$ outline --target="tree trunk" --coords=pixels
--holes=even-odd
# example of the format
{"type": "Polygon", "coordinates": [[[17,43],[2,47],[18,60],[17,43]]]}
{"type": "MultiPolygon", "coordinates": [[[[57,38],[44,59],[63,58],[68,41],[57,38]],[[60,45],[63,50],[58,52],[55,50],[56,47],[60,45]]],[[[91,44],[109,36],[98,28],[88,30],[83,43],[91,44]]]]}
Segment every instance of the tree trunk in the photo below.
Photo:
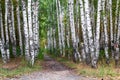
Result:
{"type": "Polygon", "coordinates": [[[22,39],[21,26],[20,13],[19,9],[20,11],[19,7],[20,5],[19,4],[19,0],[17,0],[17,2],[18,4],[16,9],[17,19],[18,28],[19,40],[20,52],[22,56],[23,54],[23,43],[22,39]]]}
{"type": "Polygon", "coordinates": [[[62,45],[61,40],[61,36],[60,23],[59,10],[58,2],[60,1],[56,0],[56,6],[57,18],[58,31],[59,41],[59,49],[61,56],[62,54],[62,48],[61,43],[62,45]]]}
{"type": "Polygon", "coordinates": [[[93,40],[92,29],[91,22],[90,13],[89,8],[90,10],[89,5],[89,0],[86,0],[84,1],[85,5],[84,3],[85,7],[85,15],[87,24],[88,38],[89,42],[89,46],[91,57],[92,60],[91,61],[92,67],[96,67],[96,61],[94,49],[94,44],[93,40]]]}
{"type": "MultiPolygon", "coordinates": [[[[96,58],[98,61],[100,47],[100,41],[99,43],[100,37],[100,23],[101,25],[100,21],[101,9],[101,0],[98,0],[97,15],[96,28],[95,43],[95,47],[96,45],[95,49],[96,53],[95,51],[96,58]]],[[[97,62],[96,61],[96,63],[97,63],[97,62]]]]}
{"type": "Polygon", "coordinates": [[[8,17],[7,19],[8,15],[7,17],[8,11],[8,0],[5,0],[5,36],[6,34],[5,38],[6,36],[5,48],[7,59],[7,63],[10,59],[10,55],[9,46],[9,42],[8,29],[8,17]]]}
{"type": "Polygon", "coordinates": [[[29,44],[30,50],[29,48],[30,52],[30,56],[31,58],[30,63],[33,67],[35,57],[34,48],[35,47],[34,43],[33,39],[34,41],[33,36],[32,23],[32,16],[31,12],[32,14],[31,8],[32,10],[32,4],[31,6],[32,2],[31,0],[28,0],[28,20],[29,34],[29,44]]]}
{"type": "Polygon", "coordinates": [[[104,15],[103,13],[103,19],[104,27],[104,31],[105,35],[104,33],[105,37],[105,54],[107,61],[108,64],[109,55],[108,54],[108,38],[107,25],[107,18],[105,6],[105,0],[102,0],[103,4],[102,2],[103,11],[104,15]]]}
{"type": "Polygon", "coordinates": [[[24,0],[22,0],[22,9],[23,13],[22,11],[24,25],[24,37],[25,41],[24,39],[25,43],[24,42],[25,46],[25,56],[28,62],[29,60],[30,62],[30,58],[29,49],[30,51],[29,46],[29,37],[28,28],[27,17],[26,8],[26,4],[24,0]]]}
{"type": "Polygon", "coordinates": [[[2,59],[4,63],[7,63],[7,59],[6,54],[4,47],[4,45],[1,39],[0,40],[0,50],[2,55],[2,59]]]}
{"type": "Polygon", "coordinates": [[[80,12],[81,20],[81,25],[82,29],[83,41],[83,45],[81,44],[81,48],[83,46],[85,47],[83,47],[84,49],[84,50],[82,49],[82,51],[83,53],[82,52],[83,56],[82,54],[83,58],[87,59],[86,60],[86,63],[89,64],[90,62],[89,49],[88,43],[87,32],[87,27],[85,21],[85,13],[84,15],[85,11],[84,13],[83,3],[82,0],[78,0],[80,1],[80,10],[81,14],[80,12]],[[84,51],[85,50],[85,53],[84,55],[84,51]],[[84,57],[85,56],[87,57],[84,57]]]}
{"type": "Polygon", "coordinates": [[[115,20],[114,33],[114,42],[116,42],[117,36],[117,29],[118,25],[117,27],[118,23],[118,17],[119,5],[120,0],[117,0],[116,7],[115,16],[115,20]]]}
{"type": "Polygon", "coordinates": [[[68,1],[69,11],[70,23],[71,35],[73,46],[73,52],[75,63],[77,61],[81,61],[81,56],[79,52],[78,53],[78,49],[76,37],[75,30],[74,17],[74,13],[73,9],[74,11],[73,7],[73,3],[74,5],[73,0],[70,0],[68,1]]]}
{"type": "Polygon", "coordinates": [[[13,37],[13,43],[12,44],[13,48],[13,52],[14,56],[17,56],[16,51],[16,38],[15,29],[14,22],[15,24],[14,19],[14,6],[12,5],[14,5],[12,0],[11,1],[12,4],[11,5],[12,10],[11,14],[12,20],[11,18],[12,22],[12,29],[13,33],[12,31],[13,37]]]}

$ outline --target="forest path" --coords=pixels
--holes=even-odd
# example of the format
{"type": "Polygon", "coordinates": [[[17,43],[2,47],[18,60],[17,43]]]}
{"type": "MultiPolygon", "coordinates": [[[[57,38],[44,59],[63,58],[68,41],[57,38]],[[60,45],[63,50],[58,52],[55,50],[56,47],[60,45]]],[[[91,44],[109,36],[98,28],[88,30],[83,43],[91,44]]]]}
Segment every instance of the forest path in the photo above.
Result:
{"type": "Polygon", "coordinates": [[[23,76],[17,77],[19,78],[13,78],[8,80],[96,80],[98,79],[89,78],[85,77],[75,74],[73,70],[71,69],[70,69],[62,64],[56,61],[47,55],[45,55],[44,61],[42,65],[43,69],[43,70],[39,72],[35,72],[30,74],[27,74],[23,76]]]}

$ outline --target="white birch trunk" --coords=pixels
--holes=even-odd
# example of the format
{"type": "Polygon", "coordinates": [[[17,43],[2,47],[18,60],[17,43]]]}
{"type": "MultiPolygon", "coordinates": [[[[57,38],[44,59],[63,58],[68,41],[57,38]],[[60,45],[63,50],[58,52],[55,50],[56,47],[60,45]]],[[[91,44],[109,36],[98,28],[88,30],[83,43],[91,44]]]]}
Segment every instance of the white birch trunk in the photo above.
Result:
{"type": "Polygon", "coordinates": [[[61,31],[61,36],[62,48],[62,55],[64,58],[65,54],[65,30],[63,21],[64,15],[63,11],[61,10],[60,1],[59,3],[60,15],[60,19],[61,31]]]}
{"type": "Polygon", "coordinates": [[[105,7],[105,0],[102,0],[103,4],[102,2],[103,11],[104,15],[103,13],[103,19],[104,27],[105,39],[105,55],[107,59],[109,59],[108,50],[108,38],[107,25],[107,17],[105,7]]]}
{"type": "Polygon", "coordinates": [[[11,1],[12,4],[11,5],[12,9],[11,16],[12,20],[11,18],[12,22],[12,29],[13,33],[12,31],[13,37],[13,44],[12,42],[13,46],[12,44],[13,48],[13,51],[12,51],[15,57],[16,55],[17,57],[16,50],[16,38],[15,29],[14,22],[15,24],[14,19],[14,8],[13,4],[14,5],[12,0],[11,1]]]}
{"type": "Polygon", "coordinates": [[[56,28],[54,28],[53,31],[53,40],[54,48],[56,51],[56,35],[55,37],[56,28]]]}
{"type": "Polygon", "coordinates": [[[20,13],[19,9],[20,11],[19,7],[20,5],[19,4],[19,0],[17,0],[18,5],[17,6],[16,10],[17,18],[18,32],[19,36],[19,40],[20,52],[22,56],[23,54],[23,43],[22,39],[21,26],[20,13]]]}
{"type": "Polygon", "coordinates": [[[119,45],[120,41],[119,43],[120,37],[120,12],[119,10],[119,14],[118,17],[119,15],[118,24],[117,37],[117,41],[116,41],[119,45]]]}
{"type": "Polygon", "coordinates": [[[101,9],[101,0],[98,0],[97,15],[96,28],[95,43],[95,49],[96,51],[95,53],[97,60],[99,56],[100,44],[99,40],[100,38],[100,23],[101,25],[100,21],[101,9]]]}
{"type": "Polygon", "coordinates": [[[79,24],[80,26],[79,21],[79,1],[77,0],[76,3],[76,33],[77,45],[79,47],[80,40],[79,37],[79,31],[80,33],[79,24]]]}
{"type": "Polygon", "coordinates": [[[0,27],[1,25],[0,29],[1,35],[1,39],[4,45],[5,41],[4,32],[3,22],[3,18],[1,5],[0,3],[0,27]]]}
{"type": "Polygon", "coordinates": [[[115,21],[114,32],[114,42],[115,42],[117,38],[117,34],[116,30],[117,32],[118,22],[118,17],[119,5],[120,0],[117,0],[116,7],[115,17],[115,21]]]}
{"type": "Polygon", "coordinates": [[[25,44],[25,56],[28,62],[29,61],[30,61],[29,46],[29,37],[28,28],[27,17],[26,8],[26,4],[24,0],[22,0],[22,9],[23,13],[22,11],[24,25],[24,30],[25,44]]]}
{"type": "Polygon", "coordinates": [[[92,29],[91,22],[90,13],[89,8],[90,10],[89,5],[89,0],[84,0],[85,5],[84,3],[85,6],[85,15],[87,24],[88,38],[89,42],[89,46],[91,57],[92,60],[91,61],[92,67],[95,67],[96,69],[96,61],[94,49],[94,44],[93,40],[92,29]]]}
{"type": "Polygon", "coordinates": [[[74,49],[73,53],[75,60],[75,61],[79,61],[77,60],[81,61],[81,57],[79,51],[78,53],[78,49],[76,37],[75,30],[74,17],[74,10],[73,12],[74,8],[73,10],[73,4],[74,4],[73,0],[70,0],[68,1],[69,11],[70,23],[71,35],[73,46],[73,51],[74,49]]]}
{"type": "Polygon", "coordinates": [[[58,31],[59,41],[59,47],[60,53],[62,56],[62,51],[61,40],[61,36],[60,23],[59,13],[59,9],[58,2],[60,1],[56,0],[56,6],[57,18],[58,31]]]}
{"type": "Polygon", "coordinates": [[[7,59],[6,54],[4,47],[4,44],[0,38],[0,50],[2,55],[2,59],[4,63],[7,63],[7,59]]]}
{"type": "Polygon", "coordinates": [[[89,56],[89,46],[88,46],[88,38],[87,38],[87,27],[85,22],[84,8],[83,8],[83,3],[82,0],[79,0],[80,3],[80,11],[81,13],[80,13],[80,16],[81,16],[81,27],[82,27],[82,34],[83,34],[83,45],[81,44],[81,46],[85,46],[83,47],[84,49],[82,49],[82,57],[84,57],[86,59],[86,63],[89,63],[90,62],[90,56],[89,56]],[[84,57],[85,55],[86,57],[84,57]],[[84,50],[86,50],[84,51],[84,50]],[[86,57],[88,57],[86,58],[86,57]],[[85,53],[84,53],[85,52],[85,53]]]}
{"type": "Polygon", "coordinates": [[[39,9],[38,11],[39,7],[39,0],[35,1],[33,1],[32,4],[33,4],[32,7],[32,11],[33,15],[32,13],[33,25],[33,34],[34,36],[33,35],[34,41],[34,45],[35,57],[37,57],[39,52],[39,24],[38,17],[38,13],[39,9]]]}
{"type": "Polygon", "coordinates": [[[53,31],[52,33],[53,29],[51,26],[50,31],[50,50],[54,51],[53,50],[53,31]]]}
{"type": "MultiPolygon", "coordinates": [[[[0,46],[0,50],[2,55],[2,59],[5,64],[7,61],[6,53],[4,47],[4,41],[5,43],[4,37],[4,33],[3,22],[3,18],[1,5],[0,3],[0,33],[1,31],[0,35],[1,33],[0,46]]],[[[0,0],[0,1],[1,1],[2,0],[0,0]]]]}
{"type": "Polygon", "coordinates": [[[113,36],[113,23],[112,10],[112,0],[109,0],[109,4],[110,16],[110,38],[111,46],[112,58],[115,56],[113,56],[114,54],[112,48],[113,36]]]}
{"type": "Polygon", "coordinates": [[[49,51],[50,49],[50,30],[48,28],[47,33],[47,47],[49,51]]]}
{"type": "Polygon", "coordinates": [[[8,17],[7,19],[8,15],[7,17],[8,9],[8,0],[5,0],[5,33],[6,37],[5,35],[6,39],[5,46],[7,48],[5,48],[7,59],[8,62],[10,59],[10,55],[9,46],[9,42],[8,29],[8,17]]]}
{"type": "Polygon", "coordinates": [[[29,41],[30,53],[31,59],[30,63],[33,67],[35,57],[34,50],[35,45],[34,47],[34,42],[33,39],[34,41],[33,36],[32,23],[32,16],[31,12],[32,14],[31,8],[32,10],[32,4],[31,6],[32,2],[31,0],[28,0],[28,19],[29,33],[29,41]]]}

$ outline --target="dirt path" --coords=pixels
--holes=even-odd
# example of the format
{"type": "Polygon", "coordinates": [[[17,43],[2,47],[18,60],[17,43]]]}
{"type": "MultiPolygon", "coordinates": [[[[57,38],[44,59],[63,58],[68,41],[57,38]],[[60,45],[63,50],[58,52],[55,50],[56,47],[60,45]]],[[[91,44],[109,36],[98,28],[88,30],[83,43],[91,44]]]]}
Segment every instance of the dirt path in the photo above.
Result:
{"type": "Polygon", "coordinates": [[[77,75],[70,69],[65,66],[54,60],[48,56],[46,54],[45,59],[42,65],[43,69],[42,71],[38,72],[36,72],[22,76],[18,77],[19,78],[7,79],[10,80],[96,80],[98,79],[84,77],[82,76],[77,75]]]}

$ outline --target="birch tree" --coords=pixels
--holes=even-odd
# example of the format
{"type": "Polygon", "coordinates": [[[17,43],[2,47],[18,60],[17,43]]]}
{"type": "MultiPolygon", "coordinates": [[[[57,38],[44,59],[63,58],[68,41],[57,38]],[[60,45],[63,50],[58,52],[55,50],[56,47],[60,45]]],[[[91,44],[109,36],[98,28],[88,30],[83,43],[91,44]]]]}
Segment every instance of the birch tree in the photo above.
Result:
{"type": "MultiPolygon", "coordinates": [[[[2,8],[1,7],[2,7],[0,3],[0,29],[1,34],[0,43],[0,50],[2,55],[2,59],[4,63],[7,63],[7,58],[6,53],[4,47],[4,42],[5,42],[4,38],[4,34],[3,21],[2,8]]],[[[0,0],[0,1],[1,1],[2,0],[0,0]]]]}
{"type": "Polygon", "coordinates": [[[26,8],[26,4],[24,0],[20,0],[22,1],[22,10],[23,20],[24,24],[23,22],[24,26],[24,33],[25,41],[24,39],[25,43],[24,41],[25,47],[25,56],[27,61],[30,61],[30,57],[29,50],[30,49],[29,46],[29,40],[28,27],[27,18],[27,14],[26,10],[27,12],[26,8]]]}
{"type": "Polygon", "coordinates": [[[118,21],[118,17],[119,5],[120,0],[117,0],[116,6],[115,17],[115,21],[114,34],[114,40],[115,42],[117,38],[115,37],[117,37],[117,33],[118,21]]]}
{"type": "Polygon", "coordinates": [[[2,59],[4,63],[7,63],[7,57],[4,47],[3,41],[0,39],[0,50],[2,55],[2,59]]]}
{"type": "Polygon", "coordinates": [[[58,4],[59,6],[58,2],[60,1],[56,0],[56,7],[57,19],[58,32],[59,42],[59,48],[61,56],[62,54],[62,48],[61,43],[62,45],[61,40],[61,33],[60,26],[59,13],[59,8],[58,4]]]}
{"type": "Polygon", "coordinates": [[[1,35],[1,39],[4,45],[5,41],[4,32],[4,28],[3,25],[4,27],[3,23],[3,19],[2,8],[1,7],[2,7],[0,3],[0,26],[1,26],[0,29],[1,35]]]}
{"type": "Polygon", "coordinates": [[[39,4],[39,0],[35,1],[32,1],[32,14],[33,12],[32,17],[32,21],[33,25],[32,23],[33,27],[33,33],[34,45],[34,49],[35,57],[37,57],[38,53],[39,49],[38,51],[39,47],[39,23],[38,18],[39,4]]]}
{"type": "Polygon", "coordinates": [[[7,16],[8,10],[8,0],[5,0],[5,33],[6,37],[5,35],[6,38],[5,47],[7,59],[7,63],[10,59],[10,55],[9,46],[9,42],[8,29],[8,20],[7,16]]]}
{"type": "Polygon", "coordinates": [[[82,56],[86,59],[86,62],[88,64],[90,63],[90,56],[89,56],[89,46],[88,46],[88,38],[87,38],[87,27],[85,22],[85,14],[84,13],[83,1],[82,0],[79,0],[80,3],[80,11],[81,13],[80,13],[80,16],[81,16],[81,27],[82,27],[82,34],[83,34],[83,44],[80,45],[83,47],[84,50],[82,50],[82,53],[83,55],[82,56]],[[85,51],[85,54],[84,54],[84,51],[85,51]],[[84,57],[84,55],[87,57],[84,57]],[[84,47],[83,46],[84,46],[84,47]]]}
{"type": "Polygon", "coordinates": [[[81,56],[79,52],[78,51],[77,43],[75,29],[74,18],[73,5],[73,3],[74,5],[73,0],[68,0],[69,11],[70,23],[71,36],[72,40],[73,48],[73,54],[76,62],[77,61],[81,61],[81,56]]]}
{"type": "Polygon", "coordinates": [[[109,59],[108,50],[108,37],[107,26],[108,28],[107,23],[107,17],[106,13],[105,0],[101,1],[104,3],[102,3],[103,9],[103,19],[104,27],[104,31],[105,35],[104,33],[105,37],[105,55],[107,60],[107,64],[109,59]]]}
{"type": "Polygon", "coordinates": [[[91,61],[92,67],[96,67],[96,61],[94,49],[93,37],[92,32],[91,20],[90,16],[89,5],[89,1],[87,0],[84,1],[85,11],[85,16],[87,24],[87,29],[89,36],[88,34],[89,45],[91,57],[92,60],[91,61]]]}
{"type": "MultiPolygon", "coordinates": [[[[98,60],[99,55],[99,51],[100,47],[99,43],[101,42],[99,42],[100,36],[100,23],[101,25],[100,21],[101,9],[101,0],[98,0],[97,15],[96,28],[95,43],[95,47],[96,45],[95,50],[96,50],[95,55],[98,60]]],[[[97,63],[97,62],[96,61],[96,63],[97,63]]]]}
{"type": "Polygon", "coordinates": [[[29,33],[29,41],[30,53],[29,52],[30,56],[31,60],[30,59],[30,64],[33,65],[34,63],[35,56],[34,49],[34,45],[33,47],[34,44],[33,39],[34,41],[33,36],[32,23],[32,15],[31,14],[32,10],[31,12],[32,6],[31,8],[32,4],[31,6],[32,2],[32,0],[28,0],[28,19],[29,33]]]}
{"type": "Polygon", "coordinates": [[[110,35],[111,47],[112,59],[114,56],[113,57],[114,54],[112,48],[113,36],[113,19],[112,15],[113,17],[112,12],[112,0],[109,0],[109,4],[110,16],[110,35]]]}
{"type": "Polygon", "coordinates": [[[21,1],[17,0],[17,6],[16,10],[17,18],[18,32],[19,36],[19,43],[21,55],[23,55],[23,43],[22,38],[21,25],[20,15],[20,11],[18,10],[20,10],[19,5],[20,7],[19,3],[20,4],[19,2],[21,1]]]}

